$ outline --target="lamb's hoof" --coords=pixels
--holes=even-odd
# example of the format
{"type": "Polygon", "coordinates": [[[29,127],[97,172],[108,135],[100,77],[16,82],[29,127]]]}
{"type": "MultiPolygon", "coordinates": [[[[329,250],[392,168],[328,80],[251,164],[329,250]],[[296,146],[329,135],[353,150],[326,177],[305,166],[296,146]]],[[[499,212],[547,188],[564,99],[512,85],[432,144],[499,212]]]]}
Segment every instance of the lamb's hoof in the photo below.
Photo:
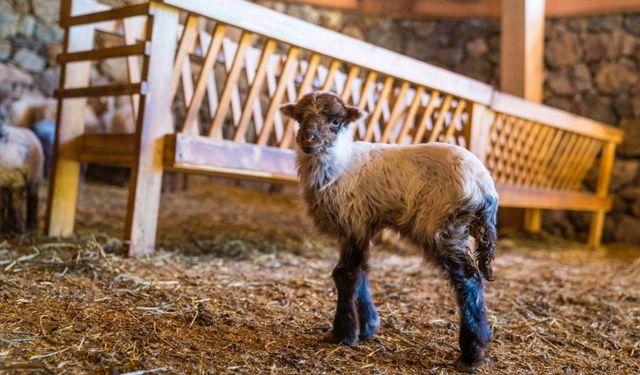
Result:
{"type": "Polygon", "coordinates": [[[338,335],[335,335],[332,331],[328,331],[323,337],[323,341],[336,344],[341,344],[347,346],[352,346],[357,344],[358,340],[357,336],[350,337],[338,335]]]}
{"type": "Polygon", "coordinates": [[[361,327],[361,331],[359,337],[360,340],[366,340],[370,339],[379,331],[380,323],[378,319],[376,319],[362,325],[361,327]]]}
{"type": "Polygon", "coordinates": [[[460,358],[458,358],[455,362],[455,367],[457,371],[467,373],[474,373],[480,369],[484,364],[487,360],[488,359],[483,359],[474,361],[471,363],[467,363],[460,358]]]}

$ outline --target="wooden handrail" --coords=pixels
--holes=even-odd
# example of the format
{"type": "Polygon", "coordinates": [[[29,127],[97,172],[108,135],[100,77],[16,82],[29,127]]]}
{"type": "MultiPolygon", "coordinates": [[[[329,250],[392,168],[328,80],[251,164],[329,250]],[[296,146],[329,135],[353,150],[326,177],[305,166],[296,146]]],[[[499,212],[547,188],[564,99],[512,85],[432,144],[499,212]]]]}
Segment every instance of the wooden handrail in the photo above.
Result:
{"type": "Polygon", "coordinates": [[[492,89],[490,85],[411,58],[309,23],[243,0],[161,0],[165,4],[271,38],[336,59],[422,86],[431,88],[486,105],[490,104],[492,89]]]}
{"type": "Polygon", "coordinates": [[[60,21],[60,25],[65,28],[75,26],[103,22],[144,15],[148,15],[149,9],[149,3],[144,3],[140,4],[115,8],[99,12],[71,16],[63,15],[60,21]]]}
{"type": "Polygon", "coordinates": [[[606,141],[613,142],[617,144],[622,141],[624,133],[618,129],[601,123],[597,121],[576,115],[557,109],[525,100],[502,92],[495,91],[490,108],[494,111],[541,123],[575,133],[606,141]]]}

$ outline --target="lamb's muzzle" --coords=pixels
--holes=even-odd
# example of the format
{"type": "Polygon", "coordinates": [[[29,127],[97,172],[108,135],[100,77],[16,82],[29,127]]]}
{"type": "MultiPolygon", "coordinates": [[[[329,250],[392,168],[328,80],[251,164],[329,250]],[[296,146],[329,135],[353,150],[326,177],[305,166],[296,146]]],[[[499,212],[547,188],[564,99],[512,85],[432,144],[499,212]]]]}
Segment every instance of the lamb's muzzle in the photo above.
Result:
{"type": "Polygon", "coordinates": [[[346,104],[335,94],[328,92],[316,92],[305,95],[298,102],[284,105],[281,112],[299,122],[297,164],[308,212],[320,230],[337,238],[341,245],[340,261],[332,273],[339,294],[333,329],[330,335],[332,341],[350,345],[372,336],[379,329],[378,317],[368,289],[368,258],[371,237],[383,228],[393,229],[422,248],[426,258],[436,263],[447,275],[455,291],[460,313],[460,337],[461,356],[457,363],[459,369],[471,371],[479,367],[487,356],[492,333],[488,323],[483,291],[484,281],[493,279],[491,265],[494,255],[496,236],[496,218],[498,199],[492,178],[487,170],[473,154],[461,147],[440,143],[406,146],[353,142],[348,125],[364,116],[358,108],[346,104]],[[478,245],[474,252],[468,247],[472,235],[478,245]]]}

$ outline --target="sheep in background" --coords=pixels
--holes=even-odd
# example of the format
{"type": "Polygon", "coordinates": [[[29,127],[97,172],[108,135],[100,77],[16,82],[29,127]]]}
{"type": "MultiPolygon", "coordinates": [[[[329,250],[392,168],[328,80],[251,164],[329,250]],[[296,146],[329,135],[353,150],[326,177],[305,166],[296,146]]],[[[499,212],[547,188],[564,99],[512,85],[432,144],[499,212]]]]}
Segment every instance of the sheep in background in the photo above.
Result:
{"type": "Polygon", "coordinates": [[[14,198],[18,195],[26,196],[26,229],[35,229],[37,225],[38,187],[42,178],[44,158],[43,151],[39,141],[34,133],[28,129],[0,124],[0,183],[2,208],[0,211],[2,224],[0,228],[1,232],[24,232],[24,226],[17,203],[14,198]]]}
{"type": "Polygon", "coordinates": [[[455,364],[460,371],[473,371],[481,366],[488,354],[492,333],[488,323],[483,290],[485,280],[493,280],[491,265],[494,254],[496,231],[497,194],[490,173],[473,154],[461,147],[440,143],[406,146],[353,142],[347,126],[362,117],[363,113],[356,107],[346,105],[337,95],[329,92],[317,92],[305,95],[298,102],[282,106],[281,111],[301,124],[296,138],[299,148],[297,155],[298,171],[309,213],[320,230],[337,238],[341,246],[340,260],[332,273],[338,293],[337,307],[332,331],[327,336],[332,342],[353,345],[360,339],[369,339],[379,328],[379,319],[370,295],[368,284],[370,243],[373,236],[383,228],[393,229],[420,247],[426,258],[436,263],[447,275],[455,291],[460,313],[459,342],[462,354],[455,364]],[[469,249],[470,236],[474,237],[478,244],[474,252],[469,249]]]}

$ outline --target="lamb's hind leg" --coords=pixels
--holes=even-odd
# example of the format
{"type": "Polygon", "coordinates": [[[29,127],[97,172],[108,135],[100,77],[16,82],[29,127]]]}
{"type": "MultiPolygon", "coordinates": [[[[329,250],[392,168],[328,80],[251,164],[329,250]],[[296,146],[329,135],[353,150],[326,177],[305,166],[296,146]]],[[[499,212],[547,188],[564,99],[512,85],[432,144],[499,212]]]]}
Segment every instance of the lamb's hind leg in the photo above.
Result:
{"type": "Polygon", "coordinates": [[[9,230],[18,233],[23,233],[25,231],[20,212],[15,206],[21,204],[21,200],[15,200],[16,191],[19,191],[22,195],[22,188],[14,189],[9,188],[7,195],[8,217],[9,230]]]}
{"type": "Polygon", "coordinates": [[[32,184],[27,187],[27,211],[26,209],[27,224],[26,225],[28,230],[33,230],[37,229],[38,211],[38,184],[32,184]]]}
{"type": "Polygon", "coordinates": [[[345,345],[353,345],[357,342],[360,331],[358,310],[356,306],[356,293],[358,289],[362,271],[362,267],[365,261],[365,249],[369,244],[368,238],[364,245],[360,242],[352,240],[343,241],[341,249],[340,259],[332,274],[338,294],[337,306],[333,326],[333,330],[329,334],[327,338],[336,343],[341,343],[345,345]]]}
{"type": "Polygon", "coordinates": [[[460,317],[459,343],[461,351],[461,356],[456,362],[457,369],[461,371],[473,372],[481,366],[488,355],[489,347],[492,336],[492,332],[487,320],[487,312],[484,301],[483,278],[469,254],[468,243],[468,232],[465,225],[452,226],[436,237],[435,244],[438,261],[449,277],[456,294],[460,317]]]}
{"type": "Polygon", "coordinates": [[[356,305],[358,314],[360,331],[359,338],[363,340],[369,339],[379,330],[379,319],[378,314],[372,300],[369,288],[369,269],[368,260],[370,245],[368,245],[364,252],[363,264],[360,269],[357,289],[356,292],[356,305]]]}

